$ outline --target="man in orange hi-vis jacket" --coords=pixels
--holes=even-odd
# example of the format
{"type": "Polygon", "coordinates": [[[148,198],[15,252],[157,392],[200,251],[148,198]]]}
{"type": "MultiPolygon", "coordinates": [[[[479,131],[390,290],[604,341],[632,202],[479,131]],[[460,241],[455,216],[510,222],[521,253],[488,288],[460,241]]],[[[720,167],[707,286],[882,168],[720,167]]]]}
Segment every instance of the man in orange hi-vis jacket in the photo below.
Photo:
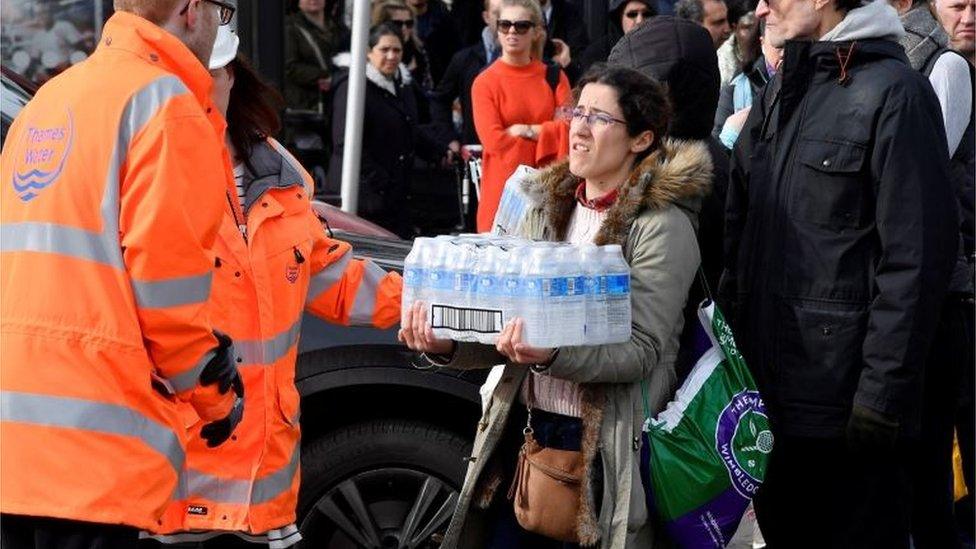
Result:
{"type": "Polygon", "coordinates": [[[189,401],[206,423],[200,435],[213,447],[230,437],[243,412],[243,388],[228,337],[214,333],[208,311],[214,256],[211,250],[221,220],[231,168],[221,141],[225,123],[209,97],[212,81],[203,61],[209,58],[218,24],[230,22],[234,7],[214,0],[115,0],[116,14],[108,21],[94,55],[45,84],[12,124],[3,149],[0,182],[0,463],[0,546],[7,547],[136,547],[139,529],[156,528],[168,503],[179,496],[187,436],[176,402],[189,401]]]}

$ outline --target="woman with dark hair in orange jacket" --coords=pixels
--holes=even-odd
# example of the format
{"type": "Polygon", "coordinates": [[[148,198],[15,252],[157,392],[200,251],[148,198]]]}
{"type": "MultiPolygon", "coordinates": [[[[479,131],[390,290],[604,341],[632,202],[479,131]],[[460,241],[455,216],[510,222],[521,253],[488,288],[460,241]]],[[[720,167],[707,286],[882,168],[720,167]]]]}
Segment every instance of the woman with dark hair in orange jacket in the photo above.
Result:
{"type": "MultiPolygon", "coordinates": [[[[157,540],[167,543],[202,540],[223,534],[235,534],[252,542],[257,539],[276,547],[287,547],[301,540],[295,523],[299,480],[299,395],[293,382],[302,315],[306,310],[330,322],[390,327],[399,320],[401,280],[397,273],[388,273],[370,261],[353,259],[350,244],[329,238],[311,207],[312,179],[301,166],[271,135],[278,131],[280,98],[237,53],[237,37],[221,26],[210,65],[214,83],[214,104],[224,111],[228,122],[227,145],[233,159],[236,188],[227,188],[227,206],[214,248],[216,257],[211,297],[213,326],[234,338],[237,365],[247,394],[242,421],[233,438],[214,450],[197,443],[188,445],[183,486],[164,517],[157,540]]],[[[208,542],[218,548],[234,547],[240,540],[226,536],[208,542]]],[[[194,413],[188,406],[184,417],[191,432],[200,428],[194,413]]]]}

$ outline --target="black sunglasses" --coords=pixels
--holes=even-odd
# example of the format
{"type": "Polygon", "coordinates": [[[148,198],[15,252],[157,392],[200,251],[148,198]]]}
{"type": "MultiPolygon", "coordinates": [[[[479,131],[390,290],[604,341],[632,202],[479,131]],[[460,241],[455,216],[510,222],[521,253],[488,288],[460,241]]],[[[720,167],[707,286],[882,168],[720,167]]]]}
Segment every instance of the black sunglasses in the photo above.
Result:
{"type": "Polygon", "coordinates": [[[528,20],[519,20],[515,21],[500,19],[497,22],[497,30],[505,35],[514,27],[516,34],[526,34],[531,29],[535,27],[535,22],[528,20]]]}
{"type": "Polygon", "coordinates": [[[649,10],[632,10],[624,13],[624,16],[629,19],[636,19],[639,15],[644,19],[648,19],[654,14],[649,10]]]}
{"type": "MultiPolygon", "coordinates": [[[[219,10],[219,23],[221,26],[229,24],[232,19],[236,9],[232,4],[217,0],[202,0],[218,6],[219,10]]],[[[189,0],[182,10],[178,13],[183,16],[188,10],[192,0],[189,0]]]]}
{"type": "Polygon", "coordinates": [[[411,29],[415,26],[415,22],[412,18],[408,20],[390,20],[389,23],[399,28],[406,28],[411,29]]]}

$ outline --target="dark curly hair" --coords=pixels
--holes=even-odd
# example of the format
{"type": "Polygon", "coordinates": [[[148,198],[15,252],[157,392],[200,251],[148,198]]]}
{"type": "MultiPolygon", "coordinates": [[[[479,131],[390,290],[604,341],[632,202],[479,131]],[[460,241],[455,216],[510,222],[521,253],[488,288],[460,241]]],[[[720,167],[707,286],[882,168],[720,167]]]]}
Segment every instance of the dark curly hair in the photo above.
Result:
{"type": "Polygon", "coordinates": [[[660,83],[633,69],[600,63],[592,66],[578,83],[574,93],[574,103],[578,101],[581,91],[587,84],[597,83],[609,86],[617,92],[618,101],[628,133],[632,138],[649,129],[654,136],[650,147],[637,155],[636,162],[639,162],[659,148],[667,132],[672,116],[672,108],[667,89],[660,83]]]}
{"type": "Polygon", "coordinates": [[[864,4],[863,0],[836,0],[835,4],[837,9],[842,12],[846,13],[852,10],[863,6],[864,4]]]}

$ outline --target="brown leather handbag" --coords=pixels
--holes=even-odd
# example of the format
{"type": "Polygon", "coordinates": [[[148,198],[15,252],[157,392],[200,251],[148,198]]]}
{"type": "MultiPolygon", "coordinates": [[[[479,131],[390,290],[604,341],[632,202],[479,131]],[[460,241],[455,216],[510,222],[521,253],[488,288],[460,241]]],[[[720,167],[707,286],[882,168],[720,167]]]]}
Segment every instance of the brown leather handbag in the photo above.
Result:
{"type": "Polygon", "coordinates": [[[580,503],[583,469],[582,455],[580,451],[561,450],[541,447],[535,439],[531,425],[531,418],[533,399],[533,378],[528,377],[527,400],[528,420],[524,431],[525,441],[520,450],[514,478],[508,492],[508,498],[513,501],[514,511],[517,521],[523,529],[555,540],[578,543],[577,524],[580,503]]]}

